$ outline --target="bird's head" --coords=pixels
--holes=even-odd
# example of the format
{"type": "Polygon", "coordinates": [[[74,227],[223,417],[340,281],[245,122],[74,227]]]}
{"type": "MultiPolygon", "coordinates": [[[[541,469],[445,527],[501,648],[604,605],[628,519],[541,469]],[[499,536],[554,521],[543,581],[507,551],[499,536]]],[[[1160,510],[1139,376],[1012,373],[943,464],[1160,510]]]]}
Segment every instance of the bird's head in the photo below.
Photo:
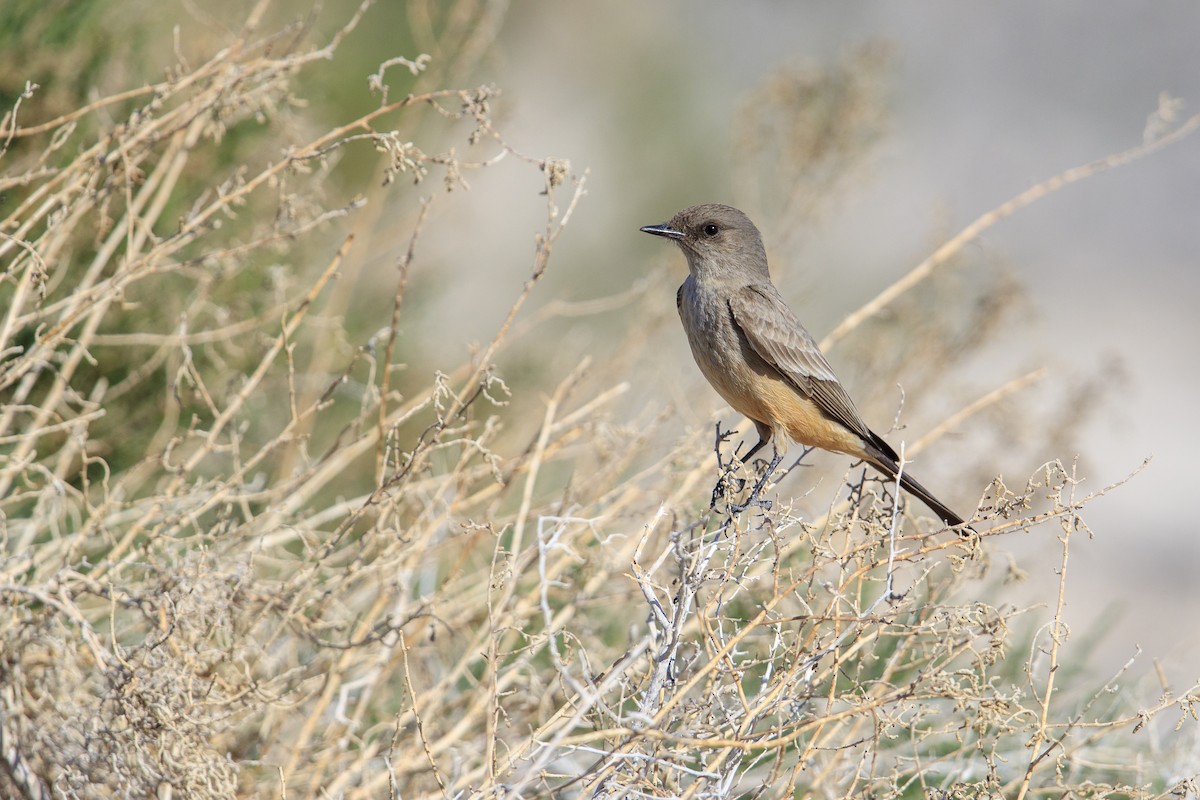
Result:
{"type": "Polygon", "coordinates": [[[745,284],[759,280],[769,280],[766,254],[759,231],[752,221],[741,211],[728,205],[716,204],[704,204],[687,208],[677,213],[669,222],[640,228],[642,232],[665,237],[675,242],[685,254],[691,274],[700,282],[737,283],[745,284]]]}

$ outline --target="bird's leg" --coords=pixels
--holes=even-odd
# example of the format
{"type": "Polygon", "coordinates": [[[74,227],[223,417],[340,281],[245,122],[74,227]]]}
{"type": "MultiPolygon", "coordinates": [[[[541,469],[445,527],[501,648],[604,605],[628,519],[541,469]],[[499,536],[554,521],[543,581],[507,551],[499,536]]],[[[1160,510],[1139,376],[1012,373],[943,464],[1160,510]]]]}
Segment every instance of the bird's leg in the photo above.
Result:
{"type": "MultiPolygon", "coordinates": [[[[731,511],[739,513],[750,507],[758,506],[768,511],[772,508],[772,501],[763,499],[760,496],[768,482],[783,459],[785,454],[780,451],[777,445],[773,445],[773,457],[766,467],[765,471],[761,474],[744,502],[735,506],[731,506],[731,511]]],[[[743,463],[748,463],[755,453],[772,440],[772,428],[756,421],[756,427],[760,437],[759,441],[742,459],[743,463]]]]}
{"type": "MultiPolygon", "coordinates": [[[[741,459],[742,463],[749,464],[753,456],[761,449],[772,440],[773,430],[770,426],[756,420],[754,420],[756,430],[759,436],[759,440],[741,459]]],[[[775,452],[778,453],[777,447],[775,452]]]]}
{"type": "Polygon", "coordinates": [[[775,447],[773,457],[766,469],[757,481],[743,507],[760,506],[769,511],[772,505],[771,500],[761,500],[759,496],[776,469],[784,458],[784,454],[775,447]]]}
{"type": "MultiPolygon", "coordinates": [[[[772,504],[770,500],[761,500],[759,496],[785,455],[773,446],[773,457],[765,471],[759,478],[746,501],[742,503],[730,503],[729,510],[733,513],[740,513],[751,507],[756,506],[769,510],[772,504]]],[[[759,435],[759,441],[746,453],[738,458],[741,463],[748,465],[755,454],[771,441],[773,432],[771,427],[755,420],[756,429],[759,435]]],[[[713,491],[711,508],[715,508],[718,499],[725,495],[726,490],[730,488],[729,477],[735,465],[732,461],[728,468],[724,469],[713,491]]],[[[718,424],[718,461],[720,465],[719,446],[723,440],[718,424]]],[[[745,486],[744,481],[740,481],[737,487],[739,491],[745,486]]]]}
{"type": "Polygon", "coordinates": [[[753,456],[770,441],[771,437],[769,431],[765,438],[760,434],[760,440],[743,456],[740,459],[743,463],[748,464],[753,456]]]}

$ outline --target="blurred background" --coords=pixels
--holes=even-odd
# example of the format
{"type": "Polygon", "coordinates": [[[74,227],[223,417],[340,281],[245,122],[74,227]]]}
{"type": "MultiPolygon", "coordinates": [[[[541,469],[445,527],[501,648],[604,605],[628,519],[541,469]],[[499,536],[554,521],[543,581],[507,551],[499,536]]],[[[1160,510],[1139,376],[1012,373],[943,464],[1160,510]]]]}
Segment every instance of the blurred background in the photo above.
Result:
{"type": "MultiPolygon", "coordinates": [[[[1200,6],[1186,1],[1108,6],[1023,1],[1000,4],[793,3],[617,2],[594,8],[514,3],[487,76],[504,89],[508,134],[524,148],[565,156],[591,172],[579,223],[563,243],[555,291],[575,298],[620,290],[650,270],[668,269],[677,283],[684,260],[635,230],[696,202],[722,201],[743,207],[761,224],[781,291],[817,338],[932,252],[936,245],[978,216],[1052,174],[1137,145],[1163,93],[1181,101],[1180,119],[1200,111],[1200,6]],[[823,207],[782,215],[738,151],[745,113],[780,76],[827,69],[857,59],[869,62],[869,90],[880,103],[877,134],[852,163],[853,172],[831,181],[823,207]]],[[[1011,274],[1022,294],[1022,310],[1005,321],[981,357],[939,381],[936,390],[966,400],[1040,365],[1049,368],[1025,409],[1050,408],[1062,392],[1078,413],[1066,442],[1013,425],[1014,440],[989,440],[988,453],[963,454],[953,442],[936,442],[913,467],[962,505],[975,499],[975,487],[952,487],[955,457],[970,457],[1019,484],[1043,459],[1078,457],[1084,494],[1121,479],[1150,457],[1147,469],[1084,513],[1097,536],[1073,547],[1067,613],[1078,634],[1100,625],[1107,631],[1103,662],[1115,668],[1140,645],[1152,656],[1195,667],[1195,637],[1182,637],[1200,613],[1200,531],[1188,504],[1200,424],[1195,408],[1200,334],[1197,214],[1200,210],[1200,138],[1193,137],[1148,158],[1066,188],[1003,221],[970,246],[969,268],[1011,274]]],[[[699,378],[677,325],[662,329],[661,361],[650,364],[706,412],[721,405],[699,378]]],[[[1030,540],[1006,538],[1038,597],[1057,581],[1058,545],[1046,531],[1030,540]]],[[[896,389],[849,369],[836,348],[829,356],[860,405],[871,406],[874,391],[895,407],[896,389]]],[[[488,219],[488,233],[462,263],[487,263],[486,249],[507,232],[524,235],[524,226],[488,219]]],[[[978,441],[987,420],[976,418],[957,432],[965,448],[978,441]]],[[[661,403],[662,383],[639,388],[635,402],[661,403]]],[[[915,403],[929,388],[901,377],[906,396],[915,403]]],[[[867,413],[876,428],[889,417],[867,413]]],[[[511,190],[495,181],[482,192],[511,190]]]]}
{"type": "MultiPolygon", "coordinates": [[[[566,158],[586,179],[586,193],[527,312],[617,297],[583,317],[564,316],[553,349],[506,365],[505,378],[552,386],[584,356],[612,354],[632,329],[653,344],[630,353],[624,411],[635,422],[668,409],[664,437],[740,421],[701,380],[674,316],[673,294],[685,271],[680,254],[636,230],[697,202],[720,201],[743,207],[762,227],[780,290],[818,339],[978,216],[1058,172],[1140,144],[1152,114],[1175,107],[1181,120],[1200,110],[1200,7],[1188,0],[1100,6],[1086,2],[977,4],[702,2],[547,4],[487,4],[464,25],[494,27],[469,54],[429,53],[442,76],[460,86],[494,84],[493,112],[508,144],[529,156],[566,158]]],[[[1196,219],[1200,204],[1200,136],[1066,188],[986,230],[907,314],[861,328],[828,354],[874,428],[886,431],[903,403],[902,429],[886,435],[894,443],[914,439],[961,406],[1042,366],[1047,374],[1016,399],[970,420],[922,452],[913,470],[956,507],[969,509],[997,473],[1017,488],[1046,460],[1078,458],[1084,495],[1126,477],[1149,458],[1147,469],[1084,512],[1097,537],[1072,546],[1067,616],[1077,633],[1104,629],[1097,668],[1115,669],[1139,646],[1168,664],[1196,665],[1195,619],[1200,610],[1200,538],[1187,500],[1200,424],[1195,408],[1200,285],[1196,219]],[[923,347],[922,315],[962,337],[987,329],[941,371],[878,365],[876,351],[923,347]]],[[[468,177],[470,189],[435,207],[412,280],[416,315],[408,320],[409,361],[425,370],[458,360],[492,335],[530,269],[533,236],[545,222],[527,166],[508,159],[468,177]]],[[[155,81],[179,53],[197,59],[229,39],[247,14],[241,4],[202,9],[191,3],[59,3],[52,14],[32,14],[38,3],[12,3],[3,27],[30,34],[4,56],[6,108],[23,81],[43,71],[40,107],[25,123],[52,118],[61,59],[72,58],[83,98],[155,81]]],[[[337,70],[321,70],[302,93],[315,115],[345,120],[379,104],[366,79],[386,59],[420,54],[420,25],[453,25],[434,3],[379,3],[336,55],[337,70]]],[[[359,248],[366,263],[343,302],[367,326],[385,326],[397,262],[416,214],[412,204],[372,207],[374,224],[359,248]]],[[[995,542],[1027,572],[1012,601],[1052,597],[1060,555],[1052,530],[995,542]]],[[[269,18],[311,20],[320,39],[344,23],[358,4],[328,0],[313,19],[311,3],[291,0],[268,5],[269,18]]],[[[355,195],[378,176],[350,162],[328,191],[355,195]]],[[[829,495],[847,464],[835,458],[822,479],[829,495]]],[[[388,73],[394,100],[408,91],[399,67],[388,73]]]]}

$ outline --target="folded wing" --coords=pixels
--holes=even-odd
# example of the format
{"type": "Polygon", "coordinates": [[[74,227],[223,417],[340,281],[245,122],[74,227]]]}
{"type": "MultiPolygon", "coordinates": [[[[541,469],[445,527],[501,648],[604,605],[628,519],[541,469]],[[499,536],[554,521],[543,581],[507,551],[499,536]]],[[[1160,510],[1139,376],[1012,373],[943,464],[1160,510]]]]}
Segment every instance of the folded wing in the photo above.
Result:
{"type": "Polygon", "coordinates": [[[869,429],[814,340],[801,324],[772,285],[749,285],[734,292],[728,302],[732,318],[757,354],[775,369],[802,394],[812,399],[822,413],[870,442],[877,438],[869,429]]]}

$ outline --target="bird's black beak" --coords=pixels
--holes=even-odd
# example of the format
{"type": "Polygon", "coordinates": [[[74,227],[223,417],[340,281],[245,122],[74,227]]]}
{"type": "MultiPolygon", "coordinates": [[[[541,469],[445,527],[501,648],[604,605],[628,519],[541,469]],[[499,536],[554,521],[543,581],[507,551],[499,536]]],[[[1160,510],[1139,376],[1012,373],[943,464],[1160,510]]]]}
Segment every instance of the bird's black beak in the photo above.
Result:
{"type": "Polygon", "coordinates": [[[640,228],[641,232],[677,240],[685,237],[685,233],[672,227],[669,223],[644,226],[640,228]]]}

